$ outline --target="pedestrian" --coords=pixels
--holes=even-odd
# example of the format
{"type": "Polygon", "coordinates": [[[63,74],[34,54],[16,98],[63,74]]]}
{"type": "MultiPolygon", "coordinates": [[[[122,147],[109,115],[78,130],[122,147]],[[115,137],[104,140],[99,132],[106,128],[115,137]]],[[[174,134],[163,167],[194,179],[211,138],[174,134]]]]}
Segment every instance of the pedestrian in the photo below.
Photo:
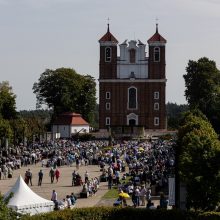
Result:
{"type": "Polygon", "coordinates": [[[38,186],[41,186],[43,177],[43,171],[41,169],[38,174],[38,186]]]}
{"type": "Polygon", "coordinates": [[[79,167],[80,162],[78,156],[76,159],[76,168],[78,171],[79,167]]]}
{"type": "Polygon", "coordinates": [[[53,183],[54,182],[55,172],[52,166],[49,173],[49,175],[51,178],[51,183],[53,183]]]}
{"type": "Polygon", "coordinates": [[[87,170],[86,169],[85,176],[85,183],[87,183],[89,179],[89,174],[87,170]]]}
{"type": "Polygon", "coordinates": [[[56,182],[58,182],[60,176],[60,172],[57,168],[55,172],[56,182]]]}
{"type": "Polygon", "coordinates": [[[145,185],[142,185],[140,190],[140,194],[141,206],[145,206],[146,201],[146,197],[147,189],[146,190],[145,185]]]}
{"type": "Polygon", "coordinates": [[[56,204],[58,196],[57,197],[57,193],[54,189],[52,192],[51,201],[52,201],[56,204]]]}
{"type": "Polygon", "coordinates": [[[74,170],[72,174],[72,185],[73,187],[76,183],[76,171],[74,170]]]}
{"type": "Polygon", "coordinates": [[[25,173],[26,176],[27,184],[28,186],[30,182],[31,186],[32,186],[32,173],[30,169],[29,168],[27,172],[26,170],[26,175],[25,173]]]}

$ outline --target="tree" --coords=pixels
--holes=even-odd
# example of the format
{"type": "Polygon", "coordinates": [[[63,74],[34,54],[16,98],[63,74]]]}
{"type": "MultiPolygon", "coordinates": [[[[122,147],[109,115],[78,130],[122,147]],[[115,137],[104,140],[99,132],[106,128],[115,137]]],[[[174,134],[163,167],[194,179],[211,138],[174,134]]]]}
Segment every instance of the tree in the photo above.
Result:
{"type": "Polygon", "coordinates": [[[14,194],[10,194],[9,197],[8,196],[5,200],[4,198],[0,193],[0,219],[3,220],[16,219],[22,216],[20,215],[22,214],[19,214],[14,211],[10,208],[7,207],[7,205],[9,201],[13,195],[14,194]]]}
{"type": "Polygon", "coordinates": [[[2,81],[4,82],[0,83],[0,117],[2,117],[4,119],[10,119],[15,118],[17,114],[16,111],[16,103],[15,98],[16,100],[16,96],[17,95],[13,94],[12,89],[9,85],[9,82],[5,81],[2,81]]]}
{"type": "Polygon", "coordinates": [[[169,103],[169,101],[166,105],[167,116],[168,122],[168,128],[171,129],[178,129],[181,118],[183,113],[187,111],[188,111],[188,105],[183,105],[185,104],[179,105],[175,103],[169,103]]]}
{"type": "Polygon", "coordinates": [[[182,126],[179,128],[178,141],[178,152],[177,152],[179,164],[179,173],[182,180],[186,183],[187,189],[187,204],[188,208],[193,208],[197,210],[199,209],[204,210],[214,210],[218,204],[220,200],[220,143],[217,135],[211,125],[206,118],[200,111],[196,111],[194,112],[190,112],[185,115],[182,126]]]}
{"type": "Polygon", "coordinates": [[[5,140],[8,139],[10,140],[12,137],[12,132],[9,121],[4,119],[0,119],[0,138],[2,141],[3,146],[5,144],[5,140]]]}
{"type": "Polygon", "coordinates": [[[39,107],[43,104],[45,104],[54,111],[54,116],[64,112],[76,112],[81,114],[88,122],[92,123],[94,119],[94,113],[96,102],[95,94],[96,96],[95,82],[94,78],[88,75],[84,76],[77,73],[72,69],[66,68],[60,68],[55,70],[51,70],[47,69],[44,73],[42,73],[37,83],[34,83],[33,90],[36,95],[37,99],[37,106],[39,107]]]}
{"type": "Polygon", "coordinates": [[[184,75],[185,83],[186,87],[185,94],[186,98],[191,109],[197,108],[203,112],[211,122],[216,130],[220,131],[219,123],[220,121],[220,113],[219,115],[220,109],[220,72],[217,68],[215,62],[205,57],[198,60],[199,61],[194,61],[190,60],[186,68],[187,74],[184,75]]]}

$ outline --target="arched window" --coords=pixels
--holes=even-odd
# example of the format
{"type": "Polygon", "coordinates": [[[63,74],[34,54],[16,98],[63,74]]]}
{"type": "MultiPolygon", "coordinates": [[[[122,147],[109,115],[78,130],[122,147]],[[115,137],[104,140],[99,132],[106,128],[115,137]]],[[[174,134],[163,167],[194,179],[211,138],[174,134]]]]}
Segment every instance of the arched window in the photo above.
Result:
{"type": "Polygon", "coordinates": [[[105,62],[111,62],[111,49],[112,48],[109,47],[105,48],[105,62]]]}
{"type": "Polygon", "coordinates": [[[155,47],[154,50],[154,62],[160,62],[160,48],[159,47],[155,47]]]}
{"type": "Polygon", "coordinates": [[[135,57],[136,53],[135,49],[132,49],[128,52],[130,52],[130,63],[135,63],[135,57]]]}
{"type": "Polygon", "coordinates": [[[133,87],[132,87],[128,89],[128,108],[131,109],[136,109],[137,107],[137,89],[133,87]]]}

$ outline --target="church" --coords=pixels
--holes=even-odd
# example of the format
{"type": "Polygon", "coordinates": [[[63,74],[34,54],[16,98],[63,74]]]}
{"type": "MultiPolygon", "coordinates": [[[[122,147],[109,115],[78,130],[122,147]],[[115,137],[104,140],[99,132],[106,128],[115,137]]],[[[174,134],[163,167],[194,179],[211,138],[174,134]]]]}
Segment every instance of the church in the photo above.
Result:
{"type": "Polygon", "coordinates": [[[166,73],[165,69],[166,65],[165,54],[166,39],[159,34],[158,28],[158,24],[156,24],[156,33],[147,41],[148,45],[148,55],[146,51],[146,44],[139,40],[135,40],[125,41],[118,45],[118,41],[110,31],[109,24],[108,24],[106,33],[99,39],[100,50],[99,73],[99,127],[100,131],[110,130],[120,134],[136,134],[150,130],[166,130],[167,126],[166,113],[166,73]]]}

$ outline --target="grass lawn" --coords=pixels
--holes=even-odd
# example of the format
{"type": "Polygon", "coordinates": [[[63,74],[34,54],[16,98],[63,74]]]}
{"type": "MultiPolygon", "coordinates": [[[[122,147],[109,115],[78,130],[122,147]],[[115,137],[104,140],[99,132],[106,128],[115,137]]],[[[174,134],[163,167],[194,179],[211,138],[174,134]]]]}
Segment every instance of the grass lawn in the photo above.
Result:
{"type": "MultiPolygon", "coordinates": [[[[105,199],[112,199],[116,198],[114,199],[118,198],[118,193],[119,195],[118,188],[117,186],[113,186],[112,189],[111,189],[107,192],[106,193],[102,198],[105,199]]],[[[122,181],[120,182],[125,184],[129,182],[130,178],[131,177],[128,177],[124,180],[120,180],[122,181]]]]}
{"type": "Polygon", "coordinates": [[[119,195],[118,188],[117,186],[113,186],[112,189],[111,189],[107,192],[106,193],[102,198],[107,199],[111,199],[116,198],[114,199],[118,198],[118,193],[119,195]]]}

